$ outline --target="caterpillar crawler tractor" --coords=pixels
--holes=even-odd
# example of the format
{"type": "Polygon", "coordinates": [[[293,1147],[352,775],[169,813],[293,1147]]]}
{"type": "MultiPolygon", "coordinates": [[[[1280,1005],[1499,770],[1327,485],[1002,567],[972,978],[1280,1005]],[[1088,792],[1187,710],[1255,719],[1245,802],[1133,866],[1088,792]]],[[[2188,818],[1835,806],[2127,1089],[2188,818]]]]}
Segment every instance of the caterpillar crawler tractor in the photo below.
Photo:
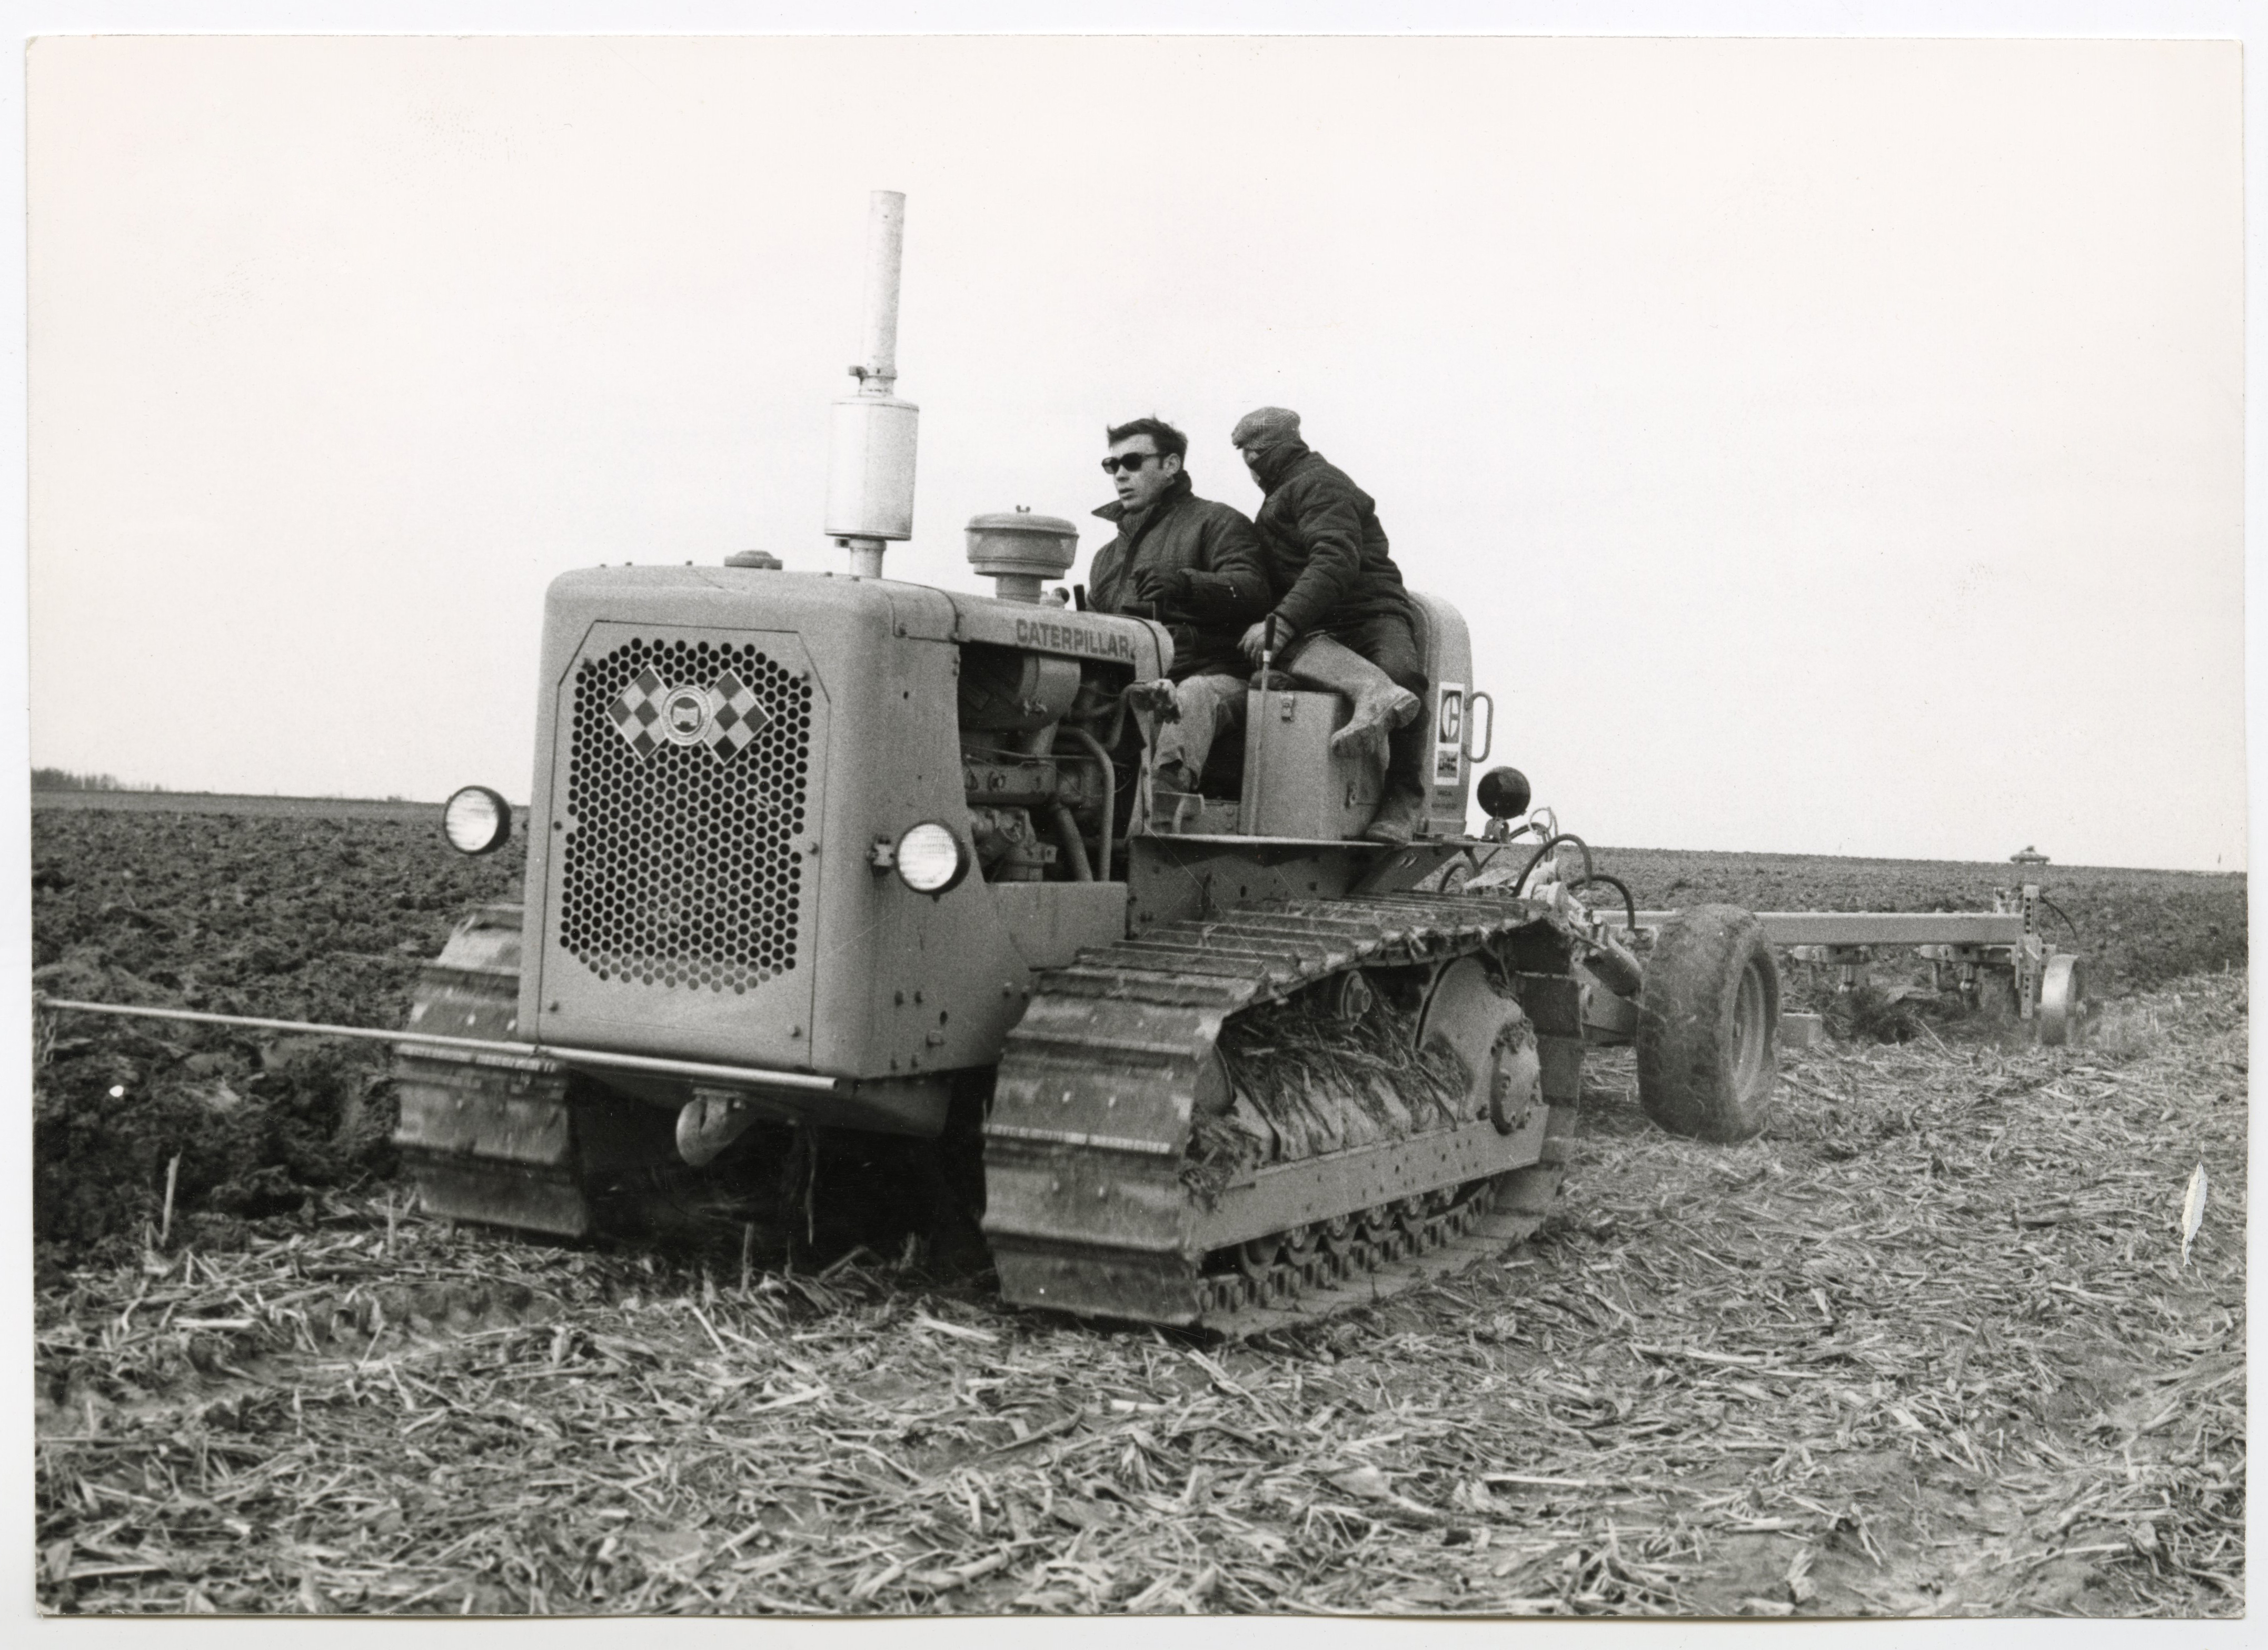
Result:
{"type": "MultiPolygon", "coordinates": [[[[917,409],[893,394],[902,196],[873,200],[863,357],[834,410],[826,525],[848,568],[795,572],[754,551],[714,566],[600,567],[557,578],[546,597],[522,902],[471,912],[419,979],[407,1027],[389,1031],[55,999],[46,1007],[383,1039],[396,1043],[397,1141],[430,1212],[565,1236],[644,1223],[781,1138],[791,1167],[846,1131],[907,1138],[932,1168],[981,1139],[983,1232],[1007,1299],[1086,1315],[1246,1331],[1384,1293],[1528,1234],[1557,1194],[1587,1042],[1636,1042],[1641,1100],[1664,1127],[1714,1140],[1755,1133],[1774,1081],[1778,974],[1755,917],[1712,905],[1668,920],[1643,965],[1627,945],[1640,915],[1624,889],[1622,928],[1589,915],[1554,855],[1563,840],[1513,769],[1472,775],[1493,739],[1493,703],[1474,690],[1466,622],[1446,600],[1410,598],[1431,689],[1421,709],[1431,757],[1426,808],[1406,847],[1363,841],[1381,775],[1329,747],[1349,706],[1264,674],[1248,696],[1245,733],[1218,742],[1197,795],[1158,793],[1151,750],[1174,642],[1159,622],[1083,611],[1062,600],[1077,536],[1069,522],[1015,510],[971,520],[968,557],[991,596],[885,579],[884,547],[910,535],[917,409]],[[1491,823],[1465,834],[1475,793],[1491,823]]],[[[498,792],[472,785],[450,800],[443,824],[459,851],[494,852],[511,840],[514,815],[498,792]]]]}
{"type": "MultiPolygon", "coordinates": [[[[1527,782],[1507,769],[1482,780],[1488,834],[1464,834],[1487,696],[1473,693],[1466,623],[1445,600],[1412,598],[1431,684],[1429,813],[1408,848],[1361,841],[1379,776],[1328,749],[1344,702],[1269,681],[1249,694],[1247,736],[1218,750],[1203,797],[1168,810],[1150,792],[1151,701],[1132,689],[1167,675],[1174,643],[1157,622],[1076,610],[1043,589],[1073,558],[1069,523],[1014,511],[973,520],[968,554],[990,597],[880,578],[884,543],[910,534],[915,409],[893,395],[902,196],[877,195],[871,225],[865,358],[835,413],[827,532],[850,553],[846,571],[792,571],[755,553],[719,566],[622,567],[566,573],[547,596],[523,905],[474,912],[423,976],[397,1064],[401,1145],[430,1211],[571,1236],[590,1232],[681,1166],[710,1164],[758,1123],[940,1138],[959,1122],[983,1131],[983,1232],[1007,1299],[1095,1316],[1246,1330],[1377,1293],[1528,1234],[1557,1195],[1586,1040],[1638,1041],[1649,1105],[1673,1127],[1726,1138],[1754,1131],[1772,1079],[1778,976],[1753,924],[1726,907],[1686,914],[1645,968],[1567,895],[1516,898],[1484,858],[1526,830],[1527,782]]],[[[479,852],[510,836],[511,810],[477,787],[452,800],[452,841],[479,852]]]]}

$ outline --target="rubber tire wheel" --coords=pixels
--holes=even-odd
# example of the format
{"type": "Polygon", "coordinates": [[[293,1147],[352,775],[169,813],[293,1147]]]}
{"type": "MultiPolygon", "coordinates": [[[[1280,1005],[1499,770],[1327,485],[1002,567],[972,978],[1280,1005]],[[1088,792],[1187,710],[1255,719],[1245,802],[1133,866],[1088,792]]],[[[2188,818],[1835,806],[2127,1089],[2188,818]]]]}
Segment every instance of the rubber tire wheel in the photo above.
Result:
{"type": "Polygon", "coordinates": [[[1777,1073],[1776,1035],[1781,988],[1772,952],[1755,916],[1735,906],[1708,904],[1693,908],[1662,929],[1647,965],[1639,1001],[1635,1044],[1641,1105],[1651,1120],[1671,1133],[1721,1145],[1751,1139],[1765,1127],[1777,1073]]]}

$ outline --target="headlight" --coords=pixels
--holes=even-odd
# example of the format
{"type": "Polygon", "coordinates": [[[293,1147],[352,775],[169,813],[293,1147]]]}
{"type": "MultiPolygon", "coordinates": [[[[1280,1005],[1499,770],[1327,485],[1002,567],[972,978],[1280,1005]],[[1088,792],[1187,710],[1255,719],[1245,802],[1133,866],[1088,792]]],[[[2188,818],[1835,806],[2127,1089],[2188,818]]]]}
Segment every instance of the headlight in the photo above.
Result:
{"type": "Polygon", "coordinates": [[[898,875],[908,887],[920,893],[940,895],[956,886],[967,873],[970,858],[957,836],[942,823],[924,822],[908,829],[895,844],[895,863],[898,875]]]}
{"type": "Polygon", "coordinates": [[[1521,771],[1506,766],[1489,770],[1478,781],[1476,794],[1481,807],[1491,819],[1508,820],[1527,813],[1532,798],[1529,782],[1521,771]]]}
{"type": "Polygon", "coordinates": [[[511,836],[512,809],[501,794],[484,786],[473,785],[457,791],[444,806],[444,831],[452,847],[463,853],[475,856],[488,853],[504,845],[511,836]]]}

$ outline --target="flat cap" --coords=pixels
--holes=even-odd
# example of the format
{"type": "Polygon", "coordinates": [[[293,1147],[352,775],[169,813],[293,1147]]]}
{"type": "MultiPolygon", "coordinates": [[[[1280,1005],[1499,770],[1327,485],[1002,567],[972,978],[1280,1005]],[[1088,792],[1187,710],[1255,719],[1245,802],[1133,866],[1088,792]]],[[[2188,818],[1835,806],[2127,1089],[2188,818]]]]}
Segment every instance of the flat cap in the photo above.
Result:
{"type": "Polygon", "coordinates": [[[1248,413],[1238,421],[1231,434],[1231,444],[1236,447],[1255,446],[1267,447],[1300,440],[1300,418],[1295,411],[1278,407],[1263,407],[1248,413]]]}

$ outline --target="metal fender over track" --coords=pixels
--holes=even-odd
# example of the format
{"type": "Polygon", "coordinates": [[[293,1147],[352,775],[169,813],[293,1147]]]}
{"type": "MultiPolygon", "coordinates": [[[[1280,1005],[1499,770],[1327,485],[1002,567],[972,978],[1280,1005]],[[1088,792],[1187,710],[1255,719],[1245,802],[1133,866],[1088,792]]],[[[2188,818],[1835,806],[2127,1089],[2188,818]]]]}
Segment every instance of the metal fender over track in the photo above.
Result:
{"type": "Polygon", "coordinates": [[[1004,1052],[986,1131],[987,1232],[1006,1299],[1087,1315],[1250,1332],[1379,1297],[1527,1235],[1558,1189],[1556,1136],[1570,1119],[1580,1079],[1580,1034],[1568,938],[1546,908],[1500,898],[1408,895],[1256,903],[1221,918],[1172,923],[1045,975],[1004,1052]]]}

